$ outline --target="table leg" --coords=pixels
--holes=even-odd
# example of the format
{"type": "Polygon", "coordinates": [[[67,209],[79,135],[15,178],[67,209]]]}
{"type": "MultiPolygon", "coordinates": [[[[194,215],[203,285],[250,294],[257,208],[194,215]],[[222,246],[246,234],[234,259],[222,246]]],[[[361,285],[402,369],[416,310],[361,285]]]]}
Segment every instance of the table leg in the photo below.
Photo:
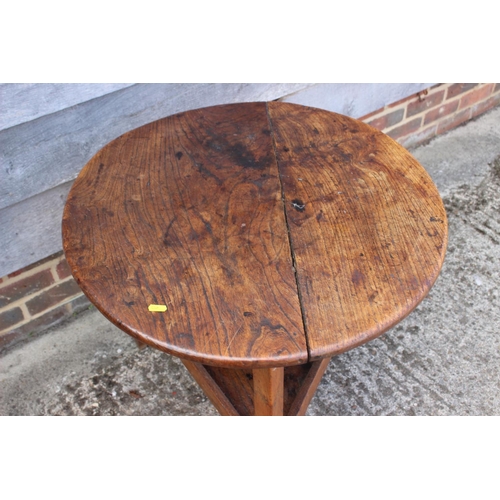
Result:
{"type": "Polygon", "coordinates": [[[284,388],[284,367],[277,368],[262,368],[253,370],[254,401],[254,416],[283,416],[284,388]]]}
{"type": "Polygon", "coordinates": [[[299,366],[306,366],[305,375],[301,382],[289,407],[287,415],[292,416],[301,416],[305,415],[308,405],[313,397],[327,367],[331,358],[326,358],[321,360],[303,365],[299,366]]]}
{"type": "Polygon", "coordinates": [[[220,386],[214,379],[212,375],[203,364],[186,360],[181,360],[193,377],[222,416],[236,416],[240,415],[220,386]]]}
{"type": "Polygon", "coordinates": [[[228,416],[244,415],[248,416],[259,415],[280,415],[295,416],[304,415],[328,365],[330,358],[300,365],[282,368],[240,369],[219,368],[191,361],[183,360],[185,366],[221,415],[228,416]]]}

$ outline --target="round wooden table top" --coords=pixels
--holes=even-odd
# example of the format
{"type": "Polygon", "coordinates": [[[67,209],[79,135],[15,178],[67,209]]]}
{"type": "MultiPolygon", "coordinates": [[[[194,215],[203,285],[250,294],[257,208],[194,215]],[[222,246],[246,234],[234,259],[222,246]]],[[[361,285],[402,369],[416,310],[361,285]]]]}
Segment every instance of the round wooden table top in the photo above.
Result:
{"type": "Polygon", "coordinates": [[[222,105],[190,111],[167,117],[122,135],[98,152],[83,169],[70,191],[63,216],[63,249],[76,281],[94,305],[113,323],[140,341],[185,359],[221,367],[248,368],[295,365],[335,355],[371,340],[399,322],[419,304],[436,280],[443,262],[447,240],[446,214],[439,193],[425,169],[402,147],[382,133],[357,120],[323,110],[279,102],[222,105]],[[149,311],[149,305],[166,305],[165,312],[149,311]]]}

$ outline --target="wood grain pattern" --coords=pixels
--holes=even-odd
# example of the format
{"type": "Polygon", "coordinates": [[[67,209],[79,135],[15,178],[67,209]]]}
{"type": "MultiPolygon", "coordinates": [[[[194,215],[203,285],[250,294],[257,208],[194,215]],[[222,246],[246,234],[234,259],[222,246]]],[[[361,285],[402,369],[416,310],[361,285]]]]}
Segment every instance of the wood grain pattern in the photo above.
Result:
{"type": "Polygon", "coordinates": [[[311,84],[137,84],[22,124],[0,131],[0,208],[12,205],[75,178],[83,166],[103,147],[123,133],[173,114],[192,109],[234,102],[263,101],[275,99],[309,86],[311,84]]]}
{"type": "Polygon", "coordinates": [[[295,102],[326,108],[339,112],[345,109],[347,114],[362,112],[363,114],[418,91],[421,84],[360,84],[336,84],[137,84],[97,97],[104,88],[99,84],[78,84],[78,93],[72,85],[69,94],[67,84],[55,84],[52,91],[45,85],[30,86],[27,92],[16,84],[1,96],[2,116],[16,117],[25,122],[0,131],[0,273],[1,277],[62,250],[60,222],[63,212],[62,206],[50,204],[54,190],[60,191],[61,186],[74,180],[81,169],[99,149],[123,133],[153,121],[182,111],[232,102],[269,101],[281,98],[295,102]],[[46,100],[26,115],[25,101],[32,104],[39,99],[46,100]],[[14,219],[36,219],[37,224],[16,225],[14,219]],[[92,94],[95,98],[82,102],[92,94]]]}
{"type": "Polygon", "coordinates": [[[93,83],[5,83],[0,85],[0,101],[2,105],[2,113],[0,113],[0,130],[15,126],[61,110],[133,85],[120,83],[103,83],[99,84],[93,83]]]}
{"type": "Polygon", "coordinates": [[[183,360],[185,366],[221,415],[226,416],[282,415],[291,416],[304,416],[314,394],[328,365],[330,358],[326,358],[321,360],[304,364],[284,367],[283,371],[272,369],[259,369],[255,370],[245,369],[221,368],[183,360]]]}
{"type": "Polygon", "coordinates": [[[224,394],[236,410],[240,416],[249,416],[254,415],[254,398],[253,375],[251,369],[244,369],[222,368],[205,365],[205,368],[215,382],[221,389],[224,394]]]}
{"type": "Polygon", "coordinates": [[[217,410],[222,416],[237,416],[242,415],[236,409],[226,395],[220,386],[213,378],[207,370],[207,367],[199,363],[183,359],[182,362],[210,400],[217,410]]]}
{"type": "MultiPolygon", "coordinates": [[[[327,358],[373,339],[405,317],[422,300],[436,279],[443,262],[447,238],[446,216],[439,194],[426,172],[406,150],[388,137],[365,124],[335,113],[279,102],[219,106],[182,113],[141,127],[113,141],[96,155],[81,172],[68,197],[63,220],[64,249],[73,274],[91,301],[116,325],[143,342],[188,360],[223,368],[256,368],[290,366],[327,358]],[[167,313],[148,313],[149,303],[168,305],[167,313]]],[[[312,385],[320,381],[315,374],[327,366],[319,363],[309,375],[301,367],[299,379],[308,376],[312,385]]],[[[305,409],[297,402],[297,413],[305,409]]],[[[313,395],[305,391],[304,401],[313,395]]]]}
{"type": "Polygon", "coordinates": [[[378,336],[402,319],[418,305],[437,278],[443,262],[447,239],[446,213],[437,190],[427,173],[409,153],[386,135],[360,122],[341,115],[311,108],[273,102],[269,107],[294,257],[308,343],[310,359],[314,360],[343,352],[378,336]]]}
{"type": "MultiPolygon", "coordinates": [[[[0,130],[0,250],[0,276],[4,276],[62,250],[60,222],[63,214],[63,203],[59,200],[53,204],[54,193],[65,190],[63,201],[73,181],[83,166],[105,145],[127,131],[181,111],[231,102],[260,101],[272,100],[308,87],[311,84],[137,84],[49,114],[4,130],[0,130]],[[21,225],[17,223],[21,218],[23,222],[34,220],[21,225]]],[[[58,100],[59,91],[43,95],[37,87],[33,93],[38,97],[58,100]]],[[[20,110],[8,98],[4,106],[15,107],[10,115],[17,115],[20,110]]],[[[70,96],[66,95],[59,104],[70,103],[66,97],[82,99],[81,94],[70,96]]],[[[48,102],[48,107],[55,111],[54,102],[48,102]]],[[[22,95],[11,95],[14,101],[22,95]]],[[[66,85],[56,84],[58,88],[66,85]]]]}
{"type": "Polygon", "coordinates": [[[0,210],[0,277],[60,251],[62,246],[61,239],[61,219],[67,196],[73,183],[65,183],[40,195],[30,198],[19,203],[0,210]]]}
{"type": "Polygon", "coordinates": [[[283,416],[284,380],[284,367],[276,368],[262,368],[253,370],[254,398],[254,416],[283,416]]]}
{"type": "Polygon", "coordinates": [[[133,131],[112,142],[89,162],[76,181],[69,195],[63,219],[64,249],[75,278],[89,298],[115,324],[143,342],[180,357],[218,366],[243,367],[292,365],[307,362],[307,352],[289,245],[265,102],[208,108],[177,115],[133,131]],[[150,303],[168,305],[167,313],[150,313],[147,309],[150,303]]]}
{"type": "Polygon", "coordinates": [[[326,358],[296,367],[285,367],[285,392],[288,388],[289,393],[294,396],[287,402],[285,398],[284,411],[287,416],[304,416],[320,382],[327,368],[331,358],[326,358]],[[298,376],[293,372],[299,367],[303,368],[303,372],[298,376]],[[290,387],[294,387],[294,392],[290,391],[290,387]],[[287,371],[289,372],[287,378],[287,371]]]}

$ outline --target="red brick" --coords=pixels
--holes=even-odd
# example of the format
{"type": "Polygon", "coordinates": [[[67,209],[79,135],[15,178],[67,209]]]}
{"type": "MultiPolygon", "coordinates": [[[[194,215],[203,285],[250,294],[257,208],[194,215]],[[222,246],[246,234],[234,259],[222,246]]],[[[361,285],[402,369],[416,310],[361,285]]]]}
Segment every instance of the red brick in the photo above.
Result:
{"type": "Polygon", "coordinates": [[[383,130],[387,128],[391,127],[402,121],[404,114],[404,109],[399,109],[389,113],[367,123],[379,130],[383,130]]]}
{"type": "Polygon", "coordinates": [[[0,335],[0,352],[10,348],[22,341],[34,338],[51,326],[70,316],[70,313],[64,304],[35,319],[29,322],[14,328],[7,333],[0,335]]]}
{"type": "Polygon", "coordinates": [[[478,85],[478,83],[458,83],[452,85],[448,88],[447,99],[450,99],[470,90],[478,85]]]}
{"type": "Polygon", "coordinates": [[[444,120],[439,123],[437,133],[438,135],[448,131],[469,120],[471,116],[471,109],[469,108],[455,114],[447,119],[444,120]]]}
{"type": "Polygon", "coordinates": [[[55,282],[49,269],[45,270],[20,280],[12,284],[7,284],[0,288],[0,308],[14,301],[32,294],[50,286],[55,282]]]}
{"type": "Polygon", "coordinates": [[[71,279],[46,291],[26,302],[26,305],[31,315],[36,315],[56,305],[81,292],[81,290],[73,279],[71,279]]]}
{"type": "Polygon", "coordinates": [[[14,308],[0,313],[0,331],[4,331],[9,329],[16,324],[21,322],[24,318],[22,311],[18,306],[14,308]]]}
{"type": "Polygon", "coordinates": [[[407,107],[407,111],[406,116],[409,117],[413,116],[430,108],[434,107],[438,105],[443,101],[444,97],[444,91],[441,91],[434,94],[423,96],[423,100],[418,99],[409,103],[407,107]]]}
{"type": "Polygon", "coordinates": [[[460,102],[460,109],[463,109],[469,107],[478,102],[487,98],[492,93],[494,86],[492,83],[487,85],[483,86],[476,89],[463,96],[460,102]]]}
{"type": "MultiPolygon", "coordinates": [[[[411,101],[417,98],[419,94],[423,94],[425,92],[438,87],[445,84],[440,83],[430,87],[429,89],[425,89],[421,91],[420,92],[403,98],[397,101],[387,105],[388,108],[393,108],[397,106],[401,105],[409,101],[411,101]]],[[[372,115],[377,113],[381,111],[382,110],[378,110],[375,112],[367,115],[363,117],[363,121],[364,120],[372,115]]]]}
{"type": "Polygon", "coordinates": [[[64,253],[60,251],[47,257],[41,260],[27,266],[26,267],[19,270],[13,272],[8,275],[9,278],[11,278],[19,275],[43,264],[51,260],[54,260],[64,253]]]}
{"type": "Polygon", "coordinates": [[[58,277],[62,280],[70,276],[71,275],[71,271],[68,264],[67,263],[66,259],[64,259],[57,265],[57,269],[56,267],[58,277]]]}
{"type": "Polygon", "coordinates": [[[419,129],[422,121],[422,117],[419,117],[415,119],[391,130],[385,133],[394,139],[396,139],[405,136],[419,129]]]}
{"type": "Polygon", "coordinates": [[[500,104],[500,94],[493,94],[490,98],[477,104],[471,108],[472,117],[475,117],[487,111],[500,104]]]}
{"type": "Polygon", "coordinates": [[[376,115],[381,113],[382,111],[383,113],[384,108],[380,108],[376,110],[361,117],[358,117],[357,119],[366,123],[369,118],[376,115]]]}
{"type": "Polygon", "coordinates": [[[15,332],[8,332],[0,335],[0,353],[3,353],[3,351],[15,344],[20,340],[21,334],[17,332],[13,331],[15,332]]]}
{"type": "Polygon", "coordinates": [[[55,308],[24,325],[13,330],[23,333],[37,333],[46,329],[62,319],[71,315],[65,304],[55,308]]]}
{"type": "Polygon", "coordinates": [[[437,123],[427,128],[416,132],[400,139],[398,141],[403,147],[408,148],[412,148],[423,144],[427,142],[431,139],[436,135],[437,127],[437,123]]]}
{"type": "Polygon", "coordinates": [[[457,98],[456,100],[448,102],[436,108],[431,110],[425,115],[424,120],[424,126],[438,119],[440,119],[455,112],[458,109],[459,101],[457,98]]]}
{"type": "Polygon", "coordinates": [[[71,307],[71,311],[74,313],[78,313],[85,309],[88,309],[91,304],[89,300],[85,295],[81,295],[81,296],[74,299],[70,302],[71,307]]]}
{"type": "Polygon", "coordinates": [[[409,96],[408,96],[397,101],[388,105],[387,107],[392,108],[400,105],[406,102],[410,101],[414,99],[419,95],[417,94],[413,94],[409,96]]]}
{"type": "Polygon", "coordinates": [[[9,274],[8,275],[9,278],[11,278],[15,277],[19,275],[25,271],[25,269],[22,269],[15,271],[9,274]]]}

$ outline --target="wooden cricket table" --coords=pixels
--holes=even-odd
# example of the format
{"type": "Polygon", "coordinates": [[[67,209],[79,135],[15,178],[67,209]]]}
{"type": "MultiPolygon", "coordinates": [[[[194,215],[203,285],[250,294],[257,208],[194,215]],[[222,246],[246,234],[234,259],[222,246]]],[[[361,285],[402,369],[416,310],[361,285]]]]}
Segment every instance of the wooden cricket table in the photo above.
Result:
{"type": "Polygon", "coordinates": [[[186,112],[153,122],[123,135],[100,150],[83,169],[69,193],[63,217],[63,249],[76,280],[89,299],[110,321],[141,342],[179,357],[222,415],[304,415],[331,357],[378,337],[410,313],[426,295],[439,274],[444,259],[447,237],[446,213],[437,190],[427,173],[405,149],[382,133],[357,120],[323,110],[278,102],[220,105],[186,112]]]}

